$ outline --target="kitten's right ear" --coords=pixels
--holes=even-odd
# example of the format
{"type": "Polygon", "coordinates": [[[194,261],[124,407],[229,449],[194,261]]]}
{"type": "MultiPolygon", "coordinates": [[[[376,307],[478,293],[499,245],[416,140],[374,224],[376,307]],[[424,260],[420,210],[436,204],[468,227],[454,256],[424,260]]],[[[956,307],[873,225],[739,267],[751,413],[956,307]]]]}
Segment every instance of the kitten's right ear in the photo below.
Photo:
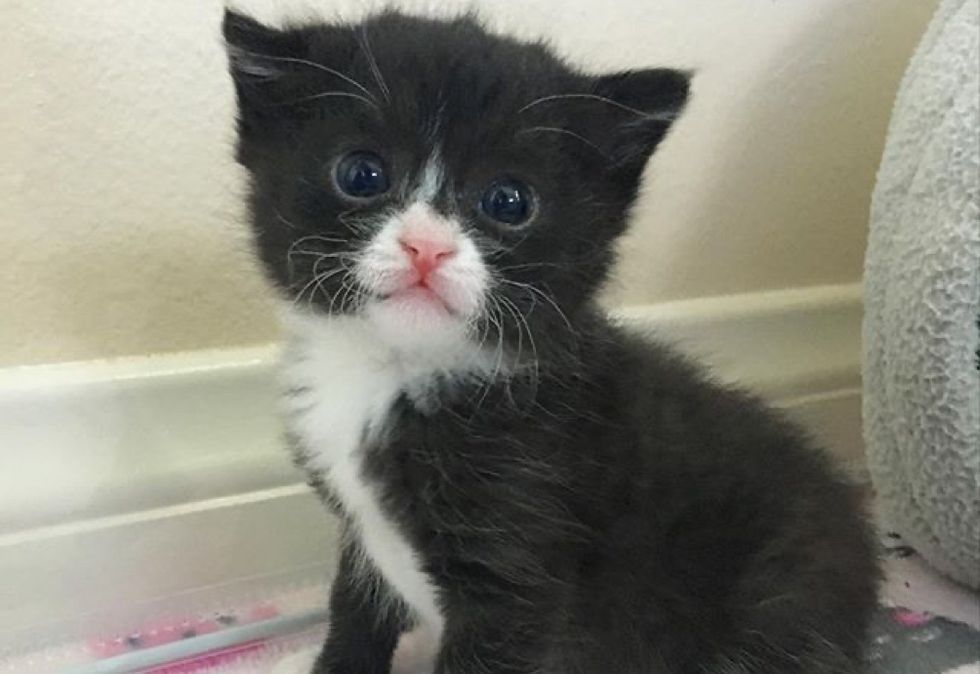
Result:
{"type": "Polygon", "coordinates": [[[285,71],[284,65],[289,63],[290,59],[301,58],[300,50],[301,46],[289,33],[265,25],[230,8],[225,8],[222,29],[229,58],[230,71],[236,83],[242,82],[251,83],[279,78],[285,71]]]}
{"type": "Polygon", "coordinates": [[[242,138],[266,130],[276,118],[277,107],[288,101],[290,87],[288,81],[291,68],[305,56],[305,45],[296,32],[280,30],[263,24],[248,16],[226,8],[222,28],[229,59],[229,70],[235,85],[239,111],[239,130],[242,138]]]}

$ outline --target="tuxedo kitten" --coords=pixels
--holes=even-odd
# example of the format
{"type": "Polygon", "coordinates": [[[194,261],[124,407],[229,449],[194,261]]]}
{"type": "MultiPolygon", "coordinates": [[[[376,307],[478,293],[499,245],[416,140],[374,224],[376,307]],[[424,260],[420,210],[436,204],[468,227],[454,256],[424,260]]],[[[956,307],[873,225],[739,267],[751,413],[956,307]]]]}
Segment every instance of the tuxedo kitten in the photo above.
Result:
{"type": "Polygon", "coordinates": [[[331,631],[314,669],[318,674],[382,674],[390,671],[392,652],[402,632],[418,626],[437,637],[437,674],[617,674],[849,673],[858,671],[875,594],[876,560],[856,494],[799,430],[743,392],[719,385],[674,352],[631,335],[611,323],[595,304],[647,160],[686,104],[688,75],[664,68],[599,75],[581,73],[544,46],[486,32],[475,19],[430,20],[387,11],[357,24],[314,23],[276,30],[229,10],[223,24],[238,102],[238,159],[249,173],[251,222],[257,254],[280,295],[288,338],[283,361],[288,425],[299,464],[344,525],[343,549],[330,601],[331,631]]]}

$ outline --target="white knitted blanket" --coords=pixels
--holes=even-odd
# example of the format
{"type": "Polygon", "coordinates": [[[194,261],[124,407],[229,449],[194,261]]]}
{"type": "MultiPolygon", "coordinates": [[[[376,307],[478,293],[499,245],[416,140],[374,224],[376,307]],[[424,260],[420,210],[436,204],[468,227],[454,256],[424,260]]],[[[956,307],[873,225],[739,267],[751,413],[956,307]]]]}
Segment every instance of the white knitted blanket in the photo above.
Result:
{"type": "Polygon", "coordinates": [[[944,0],[913,58],[898,95],[872,205],[870,236],[865,268],[864,381],[865,436],[870,468],[884,519],[934,566],[963,583],[980,588],[980,374],[977,369],[978,317],[980,310],[980,71],[980,2],[976,0],[944,0]]]}

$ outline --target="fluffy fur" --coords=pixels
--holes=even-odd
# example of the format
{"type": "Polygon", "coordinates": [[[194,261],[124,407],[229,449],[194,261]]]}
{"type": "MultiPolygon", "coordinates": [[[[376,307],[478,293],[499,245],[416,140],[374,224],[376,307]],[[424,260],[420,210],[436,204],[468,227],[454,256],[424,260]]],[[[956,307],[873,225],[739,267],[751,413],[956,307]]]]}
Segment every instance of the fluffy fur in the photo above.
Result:
{"type": "Polygon", "coordinates": [[[357,25],[313,24],[278,30],[229,11],[224,27],[239,104],[238,158],[251,175],[251,219],[257,251],[271,282],[281,291],[289,341],[283,365],[287,415],[299,463],[345,525],[345,543],[331,597],[331,633],[314,670],[319,674],[386,674],[398,636],[411,625],[424,625],[438,639],[437,674],[737,674],[851,674],[858,671],[875,592],[876,564],[856,493],[799,430],[742,392],[719,386],[676,354],[618,330],[594,305],[647,160],[688,99],[688,76],[663,68],[593,77],[569,67],[545,47],[487,33],[472,17],[440,22],[386,12],[357,25]],[[386,164],[391,189],[368,199],[346,197],[334,168],[350,151],[374,152],[386,164]],[[529,221],[509,226],[480,211],[481,195],[500,177],[520,179],[534,199],[529,221]],[[445,252],[431,274],[412,263],[415,241],[436,242],[445,252]]]}

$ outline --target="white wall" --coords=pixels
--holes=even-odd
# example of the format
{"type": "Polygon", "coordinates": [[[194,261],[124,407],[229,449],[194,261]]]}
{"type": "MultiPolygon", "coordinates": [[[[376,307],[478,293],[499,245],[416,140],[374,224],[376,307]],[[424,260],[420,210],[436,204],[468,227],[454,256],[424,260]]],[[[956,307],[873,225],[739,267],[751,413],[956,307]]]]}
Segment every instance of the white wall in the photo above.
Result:
{"type": "MultiPolygon", "coordinates": [[[[240,174],[230,161],[231,94],[218,35],[220,0],[5,0],[0,11],[0,285],[0,364],[31,363],[262,342],[275,335],[262,284],[249,262],[238,221],[240,174]]],[[[576,61],[598,67],[664,64],[698,68],[694,102],[648,173],[649,184],[624,251],[623,269],[610,301],[636,303],[761,289],[850,282],[859,278],[869,196],[897,81],[934,4],[933,0],[627,0],[599,3],[590,0],[488,0],[472,3],[501,26],[547,35],[576,61]]],[[[279,16],[296,3],[242,2],[265,18],[279,16]]],[[[345,15],[364,4],[349,0],[315,3],[345,15]]]]}

